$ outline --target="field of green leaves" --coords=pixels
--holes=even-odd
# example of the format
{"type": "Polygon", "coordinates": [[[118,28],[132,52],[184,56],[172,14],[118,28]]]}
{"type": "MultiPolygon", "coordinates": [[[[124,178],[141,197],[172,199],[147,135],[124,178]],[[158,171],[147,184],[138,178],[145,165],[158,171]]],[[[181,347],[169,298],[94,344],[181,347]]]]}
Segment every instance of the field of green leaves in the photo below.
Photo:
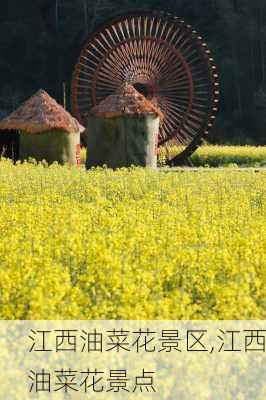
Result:
{"type": "Polygon", "coordinates": [[[154,171],[138,168],[116,170],[98,169],[88,171],[54,165],[49,166],[26,163],[15,166],[3,159],[0,163],[0,300],[0,319],[263,319],[266,315],[266,170],[218,170],[200,169],[196,171],[154,171]]]}

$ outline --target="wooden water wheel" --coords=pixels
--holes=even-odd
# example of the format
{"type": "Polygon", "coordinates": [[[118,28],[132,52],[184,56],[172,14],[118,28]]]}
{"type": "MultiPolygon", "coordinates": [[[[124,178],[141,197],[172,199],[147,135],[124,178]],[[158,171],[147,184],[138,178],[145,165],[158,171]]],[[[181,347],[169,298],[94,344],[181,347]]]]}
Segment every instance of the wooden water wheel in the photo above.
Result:
{"type": "Polygon", "coordinates": [[[84,46],[74,70],[72,85],[72,111],[82,124],[86,124],[86,115],[92,107],[100,103],[104,98],[113,93],[125,83],[131,84],[157,106],[163,113],[165,117],[160,126],[159,145],[168,148],[176,144],[181,151],[170,161],[173,166],[185,161],[198,147],[213,125],[218,104],[219,88],[218,77],[215,64],[207,45],[194,29],[179,18],[164,12],[152,11],[138,11],[118,16],[106,23],[90,36],[84,46]]]}

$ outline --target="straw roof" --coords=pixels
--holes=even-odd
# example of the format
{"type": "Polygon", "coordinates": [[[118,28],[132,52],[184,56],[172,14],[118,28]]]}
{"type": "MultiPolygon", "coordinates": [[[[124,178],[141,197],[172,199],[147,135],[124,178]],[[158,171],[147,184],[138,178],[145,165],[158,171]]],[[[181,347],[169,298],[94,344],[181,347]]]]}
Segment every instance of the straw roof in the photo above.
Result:
{"type": "Polygon", "coordinates": [[[148,100],[131,85],[127,84],[119,89],[118,91],[113,94],[108,96],[101,102],[96,106],[92,108],[90,114],[101,117],[110,118],[118,117],[127,114],[135,115],[138,114],[154,114],[158,116],[163,120],[163,115],[161,111],[157,109],[153,103],[148,100]]]}
{"type": "Polygon", "coordinates": [[[43,90],[41,88],[36,94],[26,101],[15,111],[1,121],[0,122],[0,129],[17,130],[24,131],[30,133],[38,133],[55,129],[65,130],[70,133],[74,133],[83,132],[85,129],[77,120],[43,90]]]}

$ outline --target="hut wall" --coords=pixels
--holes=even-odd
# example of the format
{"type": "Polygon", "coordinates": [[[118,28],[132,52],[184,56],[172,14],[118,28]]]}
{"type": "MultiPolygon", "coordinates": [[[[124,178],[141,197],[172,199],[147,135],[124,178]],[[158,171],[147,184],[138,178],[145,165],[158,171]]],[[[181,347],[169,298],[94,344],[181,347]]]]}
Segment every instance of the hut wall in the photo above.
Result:
{"type": "Polygon", "coordinates": [[[86,168],[105,165],[111,168],[129,167],[132,165],[156,168],[157,162],[156,145],[159,129],[160,119],[154,114],[147,114],[143,115],[127,115],[115,118],[104,118],[92,116],[89,117],[87,127],[87,153],[86,168]]]}
{"type": "Polygon", "coordinates": [[[26,160],[30,157],[34,158],[38,161],[46,160],[50,164],[56,161],[61,164],[77,165],[77,158],[76,154],[80,144],[80,133],[71,133],[61,130],[53,130],[35,134],[24,132],[20,133],[20,160],[26,160]]]}

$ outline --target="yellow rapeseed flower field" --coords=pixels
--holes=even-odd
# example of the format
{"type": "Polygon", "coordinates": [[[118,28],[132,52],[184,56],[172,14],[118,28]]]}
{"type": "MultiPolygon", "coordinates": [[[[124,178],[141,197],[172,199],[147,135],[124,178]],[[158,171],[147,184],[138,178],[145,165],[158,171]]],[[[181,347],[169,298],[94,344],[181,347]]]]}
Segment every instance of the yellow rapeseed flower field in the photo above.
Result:
{"type": "Polygon", "coordinates": [[[266,301],[266,172],[201,169],[197,172],[189,171],[154,171],[138,168],[116,170],[100,169],[88,171],[54,165],[49,167],[25,163],[14,167],[9,161],[0,161],[0,227],[1,231],[0,250],[0,319],[265,319],[266,301]]]}
{"type": "MultiPolygon", "coordinates": [[[[232,146],[210,145],[203,145],[198,148],[196,152],[192,155],[190,159],[193,166],[201,166],[208,165],[211,167],[217,167],[221,166],[226,167],[236,166],[257,167],[266,167],[266,146],[232,146]]],[[[168,150],[165,148],[160,148],[159,155],[159,161],[162,165],[164,161],[173,158],[177,154],[181,152],[181,148],[174,146],[168,150]]]]}
{"type": "MultiPolygon", "coordinates": [[[[266,146],[248,146],[250,145],[242,146],[203,145],[199,147],[195,153],[190,158],[191,164],[196,167],[204,166],[217,167],[266,167],[266,146]]],[[[159,150],[159,158],[158,156],[159,165],[163,166],[166,162],[174,157],[181,152],[184,148],[173,146],[168,149],[162,146],[159,150]]],[[[84,147],[81,152],[81,162],[85,165],[86,155],[86,150],[84,147]]]]}

